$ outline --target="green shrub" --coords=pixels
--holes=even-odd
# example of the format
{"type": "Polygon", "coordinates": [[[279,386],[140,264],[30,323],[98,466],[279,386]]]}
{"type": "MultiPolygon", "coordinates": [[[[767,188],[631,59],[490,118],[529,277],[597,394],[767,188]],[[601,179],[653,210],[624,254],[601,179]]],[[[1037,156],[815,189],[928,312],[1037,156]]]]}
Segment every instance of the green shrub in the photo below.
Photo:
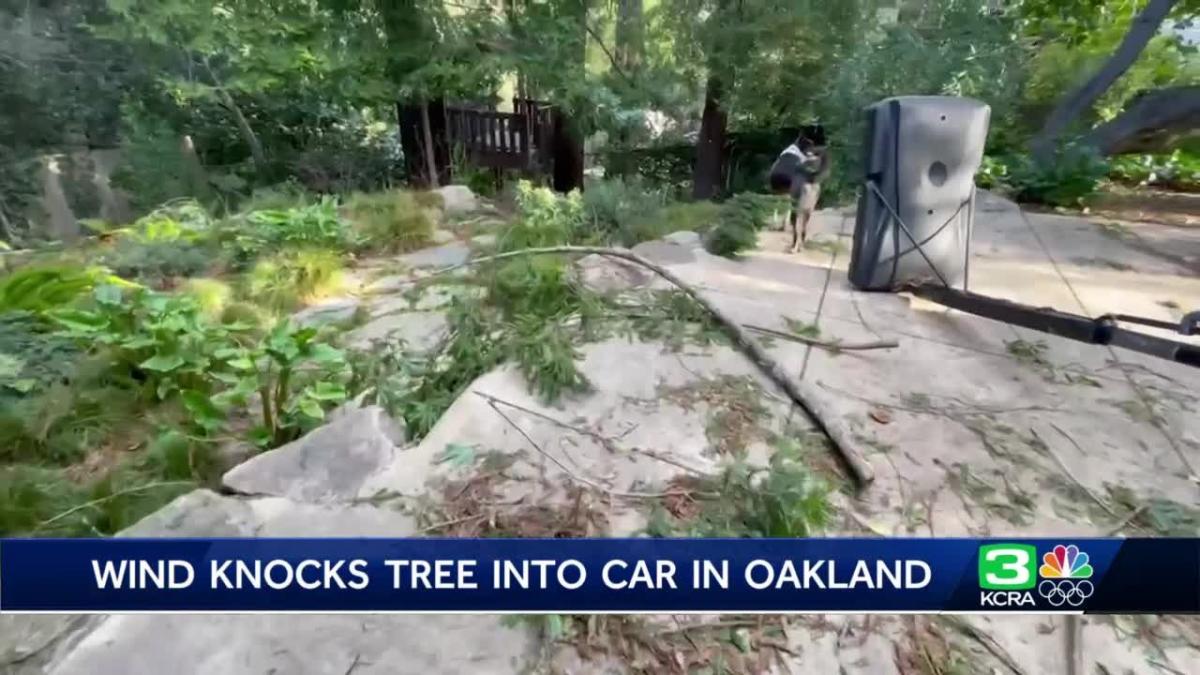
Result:
{"type": "MultiPolygon", "coordinates": [[[[42,523],[86,500],[86,489],[69,481],[58,470],[28,465],[0,466],[0,535],[7,536],[30,533],[42,523]]],[[[74,528],[64,529],[68,522],[46,534],[78,534],[78,530],[74,528]]],[[[79,520],[71,520],[70,525],[79,525],[79,520]]]]}
{"type": "Polygon", "coordinates": [[[341,255],[334,250],[311,248],[284,251],[258,261],[249,273],[247,279],[247,290],[250,297],[270,308],[283,311],[296,309],[307,301],[333,293],[341,288],[343,281],[343,263],[341,255]]]}
{"type": "Polygon", "coordinates": [[[433,239],[434,223],[427,210],[432,207],[423,205],[417,195],[432,194],[440,202],[440,195],[433,193],[417,193],[397,189],[385,192],[365,194],[359,193],[351,196],[344,207],[344,211],[356,230],[361,235],[362,245],[373,250],[392,252],[404,252],[414,250],[426,245],[433,239]]]}
{"type": "Polygon", "coordinates": [[[656,215],[666,202],[666,197],[662,192],[645,188],[640,180],[627,181],[617,178],[591,182],[582,196],[584,239],[630,246],[666,234],[658,224],[656,215]]]}
{"type": "Polygon", "coordinates": [[[134,222],[132,226],[119,232],[143,243],[174,241],[196,241],[208,238],[213,232],[213,221],[207,210],[194,200],[185,199],[172,201],[161,205],[153,211],[134,222]]]}
{"type": "Polygon", "coordinates": [[[214,267],[215,249],[183,240],[144,242],[131,239],[121,239],[103,256],[103,262],[118,275],[160,289],[173,287],[178,279],[205,273],[214,267]]]}
{"type": "Polygon", "coordinates": [[[265,329],[273,326],[276,321],[276,312],[249,301],[232,301],[224,307],[219,316],[219,323],[249,326],[253,329],[265,329]]]}
{"type": "Polygon", "coordinates": [[[336,200],[331,197],[324,197],[319,202],[297,207],[279,210],[260,210],[241,214],[228,220],[223,226],[222,238],[225,246],[232,252],[235,263],[245,264],[254,259],[264,252],[286,248],[310,247],[343,250],[351,248],[354,244],[352,233],[339,215],[336,200]]]}
{"type": "Polygon", "coordinates": [[[309,205],[314,201],[314,196],[307,192],[303,186],[294,182],[285,182],[279,184],[254,190],[249,197],[239,203],[238,207],[241,212],[246,213],[257,211],[284,211],[309,205]]]}
{"type": "Polygon", "coordinates": [[[66,465],[77,462],[106,443],[115,434],[134,435],[142,413],[136,395],[125,389],[84,378],[67,384],[56,383],[48,386],[35,396],[21,400],[0,401],[0,462],[22,462],[66,465]]]}
{"type": "Polygon", "coordinates": [[[233,289],[227,284],[217,279],[203,278],[189,279],[182,289],[183,294],[191,298],[197,305],[202,313],[209,318],[216,318],[221,316],[233,297],[233,289]]]}
{"type": "Polygon", "coordinates": [[[200,425],[210,430],[221,428],[229,410],[250,403],[250,396],[257,395],[261,424],[252,431],[251,437],[259,445],[273,447],[294,439],[324,418],[327,409],[346,401],[347,395],[346,384],[351,374],[344,353],[321,341],[316,328],[297,328],[285,321],[278,323],[263,339],[248,347],[227,347],[220,351],[230,369],[214,377],[231,386],[211,398],[184,395],[184,403],[200,425]]]}
{"type": "Polygon", "coordinates": [[[516,188],[516,200],[519,218],[498,238],[498,249],[502,252],[528,248],[564,245],[573,242],[580,232],[584,218],[581,194],[576,191],[565,196],[559,195],[545,187],[535,187],[528,181],[520,181],[516,188]]]}
{"type": "Polygon", "coordinates": [[[219,468],[212,442],[201,441],[178,430],[169,428],[163,430],[151,439],[138,468],[161,479],[175,481],[204,480],[213,475],[219,468]]]}
{"type": "Polygon", "coordinates": [[[1060,206],[1078,207],[1090,196],[1095,193],[1108,170],[1107,163],[1092,151],[1075,146],[1067,146],[1060,150],[1050,162],[1043,164],[1026,155],[1004,158],[1006,178],[1004,184],[1018,201],[1060,206]]]}
{"type": "Polygon", "coordinates": [[[1008,182],[1008,165],[1003,159],[990,155],[985,155],[982,159],[980,168],[976,175],[975,181],[977,186],[986,189],[1003,188],[1008,182]]]}
{"type": "Polygon", "coordinates": [[[81,353],[70,340],[52,334],[43,320],[28,312],[9,312],[0,315],[0,398],[36,394],[53,384],[63,382],[72,372],[75,360],[81,353]]]}
{"type": "Polygon", "coordinates": [[[107,368],[116,382],[141,391],[151,400],[164,400],[186,390],[195,390],[208,393],[213,389],[212,372],[226,360],[217,353],[236,341],[241,327],[227,327],[206,320],[196,302],[191,297],[164,295],[145,290],[126,292],[114,286],[99,286],[93,293],[95,305],[88,309],[60,310],[50,313],[51,318],[63,327],[62,334],[73,339],[83,348],[102,353],[107,357],[107,368]]]}
{"type": "Polygon", "coordinates": [[[663,234],[684,230],[690,230],[703,233],[707,231],[716,224],[720,213],[720,204],[708,201],[697,201],[695,202],[675,202],[667,205],[655,214],[654,219],[658,230],[663,234]]]}
{"type": "Polygon", "coordinates": [[[287,441],[302,430],[305,422],[323,418],[325,406],[343,401],[346,395],[340,381],[349,375],[342,353],[319,340],[315,329],[293,329],[284,321],[261,339],[246,325],[216,323],[204,317],[194,300],[185,296],[166,296],[146,291],[124,295],[117,289],[102,287],[96,290],[94,309],[56,312],[51,316],[63,326],[65,334],[105,355],[105,373],[113,384],[156,401],[179,401],[188,414],[190,424],[204,433],[213,433],[223,428],[230,410],[250,404],[249,397],[257,392],[262,424],[254,439],[266,443],[287,441]]]}
{"type": "Polygon", "coordinates": [[[1128,155],[1116,157],[1110,160],[1110,178],[1123,183],[1141,186],[1151,185],[1186,191],[1200,191],[1200,154],[1190,153],[1183,150],[1176,150],[1170,154],[1160,155],[1128,155]]]}

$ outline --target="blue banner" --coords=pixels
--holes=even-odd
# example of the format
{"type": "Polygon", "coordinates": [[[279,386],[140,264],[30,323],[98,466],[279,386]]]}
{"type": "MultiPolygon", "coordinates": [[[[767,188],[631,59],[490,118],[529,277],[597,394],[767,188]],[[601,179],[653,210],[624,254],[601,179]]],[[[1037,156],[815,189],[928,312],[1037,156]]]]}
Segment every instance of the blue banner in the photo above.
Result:
{"type": "Polygon", "coordinates": [[[312,612],[553,613],[975,612],[1200,613],[1200,539],[806,539],[20,539],[0,540],[0,612],[99,613],[134,612],[312,612]]]}

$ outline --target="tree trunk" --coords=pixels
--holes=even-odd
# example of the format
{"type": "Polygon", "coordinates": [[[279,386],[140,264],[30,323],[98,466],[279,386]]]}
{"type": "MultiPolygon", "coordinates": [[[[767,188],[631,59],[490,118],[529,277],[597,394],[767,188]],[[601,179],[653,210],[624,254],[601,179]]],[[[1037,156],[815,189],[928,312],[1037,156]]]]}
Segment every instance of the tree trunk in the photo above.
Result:
{"type": "Polygon", "coordinates": [[[615,36],[615,54],[617,63],[627,76],[634,77],[640,66],[644,47],[643,0],[618,0],[615,36]]]}
{"type": "Polygon", "coordinates": [[[0,194],[0,240],[7,244],[12,242],[13,238],[13,230],[5,212],[5,204],[0,194]]]}
{"type": "Polygon", "coordinates": [[[249,147],[251,154],[252,160],[258,173],[262,174],[266,168],[266,160],[264,151],[261,143],[241,109],[233,98],[225,88],[218,86],[217,91],[223,104],[233,116],[240,133],[244,141],[249,147]]]}
{"type": "Polygon", "coordinates": [[[1085,138],[1085,142],[1104,155],[1168,152],[1188,138],[1200,135],[1200,86],[1181,86],[1153,90],[1137,95],[1118,117],[1092,130],[1085,138]]]}
{"type": "Polygon", "coordinates": [[[693,177],[693,197],[698,200],[706,200],[715,197],[722,178],[727,124],[727,114],[723,107],[723,84],[717,75],[710,74],[706,86],[706,94],[697,146],[693,177]]]}
{"type": "Polygon", "coordinates": [[[426,161],[426,168],[430,187],[435,189],[440,187],[434,151],[433,139],[431,129],[430,117],[428,111],[428,101],[421,101],[422,128],[424,149],[424,153],[426,161]]]}
{"type": "Polygon", "coordinates": [[[1045,122],[1043,127],[1030,143],[1032,152],[1039,161],[1044,162],[1050,158],[1060,135],[1122,76],[1136,60],[1150,40],[1157,34],[1164,20],[1178,0],[1149,0],[1148,4],[1134,20],[1116,51],[1102,67],[1084,84],[1061,99],[1045,122]]]}

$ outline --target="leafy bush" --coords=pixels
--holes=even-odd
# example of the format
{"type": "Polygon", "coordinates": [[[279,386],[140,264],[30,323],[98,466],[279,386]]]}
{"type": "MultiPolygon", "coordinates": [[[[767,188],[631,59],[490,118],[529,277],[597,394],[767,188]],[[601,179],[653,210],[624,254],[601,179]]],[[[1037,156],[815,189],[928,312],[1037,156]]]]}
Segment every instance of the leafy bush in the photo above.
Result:
{"type": "Polygon", "coordinates": [[[502,234],[498,242],[498,248],[501,252],[527,248],[563,245],[574,241],[578,235],[584,220],[582,198],[579,192],[575,191],[565,196],[559,195],[545,187],[535,187],[528,181],[519,181],[516,190],[516,199],[518,211],[518,220],[502,234]]]}
{"type": "Polygon", "coordinates": [[[233,297],[233,289],[227,284],[217,279],[201,278],[189,279],[182,289],[183,294],[191,298],[198,306],[202,314],[211,319],[221,316],[233,297]]]}
{"type": "Polygon", "coordinates": [[[315,247],[343,250],[353,245],[351,233],[338,213],[336,199],[326,196],[316,203],[280,210],[262,210],[245,213],[231,219],[225,225],[222,237],[237,263],[246,263],[266,251],[284,248],[315,247]]]}
{"type": "Polygon", "coordinates": [[[223,428],[230,412],[249,403],[249,396],[258,394],[262,425],[255,432],[254,439],[265,444],[285,442],[305,428],[305,423],[323,418],[325,406],[343,401],[346,394],[340,380],[349,375],[341,352],[316,339],[315,329],[295,329],[283,321],[261,340],[247,325],[217,323],[204,317],[195,301],[187,296],[169,296],[146,291],[125,294],[107,285],[96,290],[94,309],[54,312],[53,316],[67,334],[83,345],[104,351],[106,370],[113,383],[157,401],[179,400],[190,416],[190,423],[209,434],[223,428]]]}
{"type": "Polygon", "coordinates": [[[715,225],[719,217],[721,205],[708,201],[697,201],[695,202],[675,202],[667,205],[656,213],[653,219],[657,230],[663,234],[657,236],[681,230],[691,230],[699,232],[705,232],[715,225]]]}
{"type": "Polygon", "coordinates": [[[0,315],[0,399],[5,395],[22,395],[39,392],[53,384],[63,382],[73,370],[74,361],[80,352],[72,342],[64,338],[51,334],[42,320],[29,312],[8,312],[0,315]]]}
{"type": "Polygon", "coordinates": [[[63,327],[62,334],[77,341],[81,347],[104,351],[109,360],[109,369],[119,383],[142,390],[151,400],[163,400],[188,389],[210,394],[213,387],[211,373],[221,368],[225,357],[218,356],[219,351],[235,341],[241,328],[225,326],[207,321],[195,301],[189,297],[165,295],[138,289],[127,293],[115,286],[99,286],[93,293],[95,304],[91,309],[58,310],[49,316],[63,327]]]}
{"type": "MultiPolygon", "coordinates": [[[[213,221],[207,210],[193,200],[178,200],[164,204],[126,228],[101,230],[108,238],[115,238],[115,242],[103,256],[103,261],[120,276],[142,282],[157,288],[170,288],[181,278],[195,275],[213,268],[216,251],[211,242],[213,231],[213,221]]],[[[100,224],[92,223],[93,229],[101,229],[100,224]]]]}
{"type": "Polygon", "coordinates": [[[135,280],[158,289],[172,288],[179,279],[207,272],[214,266],[214,248],[182,240],[146,242],[129,239],[121,239],[103,257],[103,262],[121,277],[135,280]]]}
{"type": "Polygon", "coordinates": [[[252,438],[260,445],[273,447],[292,440],[324,418],[326,409],[344,401],[347,396],[345,384],[351,375],[343,352],[317,339],[317,330],[313,328],[295,328],[285,321],[280,323],[258,343],[250,347],[222,347],[217,353],[230,368],[213,373],[214,378],[231,386],[210,399],[197,392],[184,392],[184,403],[200,425],[210,431],[223,425],[229,410],[249,403],[251,395],[257,395],[262,423],[252,431],[252,438]]]}
{"type": "Polygon", "coordinates": [[[991,155],[985,155],[982,159],[980,168],[976,175],[975,182],[978,187],[988,189],[1003,188],[1008,182],[1008,164],[1003,160],[991,155]]]}
{"type": "Polygon", "coordinates": [[[667,200],[662,192],[646,189],[639,180],[627,181],[617,178],[594,182],[588,185],[582,197],[585,237],[602,242],[614,242],[624,246],[630,246],[666,234],[657,226],[658,220],[654,217],[667,200]]]}
{"type": "Polygon", "coordinates": [[[0,467],[0,535],[9,536],[33,531],[42,523],[77,504],[86,500],[86,489],[73,483],[56,470],[37,466],[23,465],[0,467]]]}
{"type": "Polygon", "coordinates": [[[1166,155],[1129,155],[1113,158],[1110,162],[1110,177],[1120,182],[1135,185],[1151,185],[1186,191],[1200,191],[1200,154],[1188,153],[1181,149],[1166,155]]]}
{"type": "Polygon", "coordinates": [[[129,228],[121,232],[137,241],[144,243],[163,242],[171,242],[180,240],[192,242],[205,239],[211,235],[213,227],[213,220],[205,208],[193,200],[177,200],[163,204],[150,213],[140,218],[129,228]]]}
{"type": "Polygon", "coordinates": [[[251,192],[250,196],[238,204],[239,210],[245,213],[256,211],[284,211],[289,209],[298,208],[311,204],[314,198],[304,187],[297,183],[289,181],[275,185],[257,189],[251,192]]]}
{"type": "Polygon", "coordinates": [[[0,400],[0,461],[10,461],[67,465],[77,462],[106,443],[115,435],[120,434],[128,438],[137,436],[136,430],[144,414],[134,392],[83,376],[66,383],[54,382],[24,399],[0,400]]]}
{"type": "MultiPolygon", "coordinates": [[[[386,122],[388,113],[385,108],[382,119],[371,110],[355,111],[343,115],[333,124],[328,124],[328,116],[323,114],[319,132],[313,124],[313,132],[304,137],[300,148],[285,157],[286,167],[307,190],[320,193],[344,193],[383,189],[399,181],[402,152],[395,126],[386,122]]],[[[294,106],[289,106],[288,113],[294,114],[294,106]]]]}
{"type": "Polygon", "coordinates": [[[95,480],[74,482],[58,470],[25,464],[0,468],[0,535],[21,534],[47,536],[108,536],[126,528],[181,494],[194,489],[195,483],[189,480],[173,480],[157,473],[158,466],[131,458],[95,480]]]}
{"type": "Polygon", "coordinates": [[[432,239],[434,223],[425,206],[420,203],[414,192],[396,189],[385,192],[365,194],[359,193],[351,196],[344,207],[344,211],[361,238],[364,246],[374,250],[390,252],[407,252],[427,245],[432,239]]]}
{"type": "Polygon", "coordinates": [[[343,263],[341,255],[336,251],[314,248],[303,248],[285,251],[258,261],[249,273],[247,279],[247,290],[250,297],[270,308],[283,311],[296,309],[306,301],[333,293],[341,287],[343,280],[343,263]]]}
{"type": "Polygon", "coordinates": [[[1026,154],[1005,159],[1007,177],[1004,182],[1018,201],[1029,202],[1058,206],[1079,206],[1097,190],[1108,169],[1106,162],[1094,153],[1080,147],[1068,146],[1058,152],[1052,161],[1042,165],[1026,154]]]}

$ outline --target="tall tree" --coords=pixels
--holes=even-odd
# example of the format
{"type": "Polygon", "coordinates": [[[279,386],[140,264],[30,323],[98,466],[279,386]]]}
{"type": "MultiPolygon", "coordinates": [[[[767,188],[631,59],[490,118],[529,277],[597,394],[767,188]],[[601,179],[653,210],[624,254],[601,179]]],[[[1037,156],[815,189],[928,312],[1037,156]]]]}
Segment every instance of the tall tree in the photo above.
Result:
{"type": "Polygon", "coordinates": [[[626,76],[636,76],[641,63],[645,45],[643,0],[617,0],[617,10],[615,30],[615,65],[621,68],[626,76]]]}
{"type": "Polygon", "coordinates": [[[1048,161],[1061,135],[1113,85],[1135,62],[1152,38],[1158,34],[1165,19],[1180,0],[1150,0],[1133,21],[1123,40],[1109,59],[1087,80],[1080,86],[1062,97],[1031,142],[1031,149],[1035,157],[1042,161],[1048,161]]]}

